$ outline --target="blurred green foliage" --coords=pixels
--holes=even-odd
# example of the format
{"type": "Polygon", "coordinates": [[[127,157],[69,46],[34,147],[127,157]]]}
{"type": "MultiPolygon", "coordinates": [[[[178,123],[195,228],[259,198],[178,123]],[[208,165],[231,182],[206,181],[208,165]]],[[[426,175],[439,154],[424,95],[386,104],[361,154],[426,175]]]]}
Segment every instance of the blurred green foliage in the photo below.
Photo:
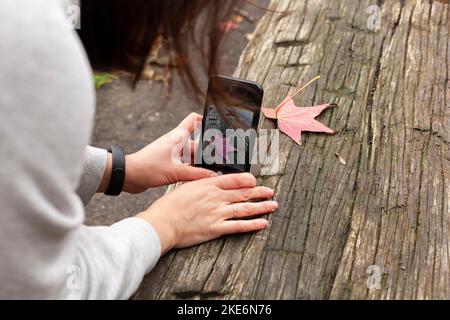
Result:
{"type": "Polygon", "coordinates": [[[94,80],[96,89],[98,89],[107,84],[117,79],[117,77],[111,74],[107,73],[98,73],[94,74],[94,80]]]}

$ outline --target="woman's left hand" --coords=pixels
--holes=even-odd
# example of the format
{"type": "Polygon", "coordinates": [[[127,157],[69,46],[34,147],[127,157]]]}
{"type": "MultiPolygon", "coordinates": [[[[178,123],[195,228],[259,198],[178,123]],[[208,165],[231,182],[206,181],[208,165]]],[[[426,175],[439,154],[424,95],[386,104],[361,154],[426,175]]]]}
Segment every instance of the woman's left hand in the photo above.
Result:
{"type": "Polygon", "coordinates": [[[195,113],[191,113],[174,129],[138,152],[126,156],[126,175],[124,187],[124,191],[135,194],[143,192],[152,187],[156,187],[171,184],[182,181],[191,181],[216,176],[215,172],[202,168],[194,167],[187,163],[183,163],[182,159],[187,158],[192,159],[195,151],[195,144],[190,138],[197,125],[201,122],[202,116],[195,113]],[[183,148],[191,153],[190,155],[183,155],[183,148]],[[184,147],[189,144],[188,148],[184,147]]]}

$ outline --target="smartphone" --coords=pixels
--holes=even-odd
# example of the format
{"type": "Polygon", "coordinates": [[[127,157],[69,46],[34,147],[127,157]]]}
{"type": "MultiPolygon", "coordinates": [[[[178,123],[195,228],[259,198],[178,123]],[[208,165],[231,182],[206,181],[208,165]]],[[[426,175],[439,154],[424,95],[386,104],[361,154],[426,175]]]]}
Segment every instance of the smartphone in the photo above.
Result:
{"type": "Polygon", "coordinates": [[[251,167],[251,160],[255,151],[255,146],[263,96],[263,87],[257,83],[235,78],[217,75],[210,78],[203,118],[201,140],[196,155],[196,166],[206,168],[222,174],[249,172],[251,167]]]}

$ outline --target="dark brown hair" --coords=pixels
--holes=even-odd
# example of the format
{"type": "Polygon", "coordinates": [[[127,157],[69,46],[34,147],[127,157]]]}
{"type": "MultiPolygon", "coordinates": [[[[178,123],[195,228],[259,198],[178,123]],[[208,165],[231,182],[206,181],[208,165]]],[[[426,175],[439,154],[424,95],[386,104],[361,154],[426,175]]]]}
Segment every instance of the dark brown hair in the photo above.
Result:
{"type": "Polygon", "coordinates": [[[200,89],[197,78],[199,65],[204,73],[209,76],[218,72],[218,51],[223,33],[218,27],[220,23],[229,19],[236,5],[237,0],[113,0],[81,0],[81,18],[82,24],[79,34],[94,68],[103,70],[120,69],[134,72],[136,82],[141,75],[155,41],[160,35],[169,40],[170,48],[176,53],[180,71],[186,84],[192,86],[195,92],[200,93],[200,89]]]}

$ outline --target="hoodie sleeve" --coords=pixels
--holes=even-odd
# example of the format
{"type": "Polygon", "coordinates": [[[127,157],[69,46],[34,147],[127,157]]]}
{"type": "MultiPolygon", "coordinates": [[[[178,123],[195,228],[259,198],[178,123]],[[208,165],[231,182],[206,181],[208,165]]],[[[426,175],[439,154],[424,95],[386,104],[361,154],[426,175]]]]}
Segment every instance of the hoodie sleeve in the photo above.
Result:
{"type": "Polygon", "coordinates": [[[86,149],[85,155],[83,163],[83,168],[81,178],[77,189],[77,193],[80,197],[84,205],[87,205],[90,200],[96,192],[99,186],[105,171],[107,159],[107,150],[88,146],[86,149]]]}

